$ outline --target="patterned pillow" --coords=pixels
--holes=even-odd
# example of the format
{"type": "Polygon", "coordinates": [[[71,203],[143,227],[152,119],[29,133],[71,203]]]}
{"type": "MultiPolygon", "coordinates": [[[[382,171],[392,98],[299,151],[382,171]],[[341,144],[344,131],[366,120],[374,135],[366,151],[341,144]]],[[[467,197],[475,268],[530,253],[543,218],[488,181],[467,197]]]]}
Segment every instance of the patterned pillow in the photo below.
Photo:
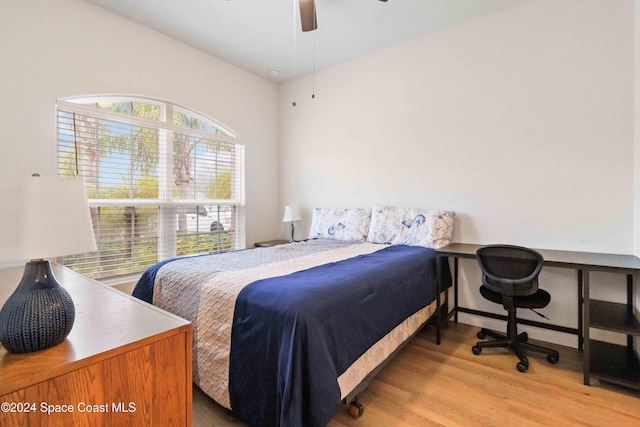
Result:
{"type": "Polygon", "coordinates": [[[309,239],[321,238],[346,241],[365,241],[367,236],[371,219],[370,209],[343,209],[315,208],[313,212],[311,228],[309,234],[309,239]]]}
{"type": "Polygon", "coordinates": [[[402,244],[403,238],[403,229],[402,222],[404,218],[403,210],[395,207],[374,205],[372,211],[371,222],[367,239],[370,243],[395,244],[402,244]]]}
{"type": "Polygon", "coordinates": [[[367,240],[373,243],[402,244],[412,246],[422,246],[430,248],[440,248],[449,244],[452,237],[455,212],[444,210],[430,210],[381,206],[373,206],[371,224],[367,240]]]}

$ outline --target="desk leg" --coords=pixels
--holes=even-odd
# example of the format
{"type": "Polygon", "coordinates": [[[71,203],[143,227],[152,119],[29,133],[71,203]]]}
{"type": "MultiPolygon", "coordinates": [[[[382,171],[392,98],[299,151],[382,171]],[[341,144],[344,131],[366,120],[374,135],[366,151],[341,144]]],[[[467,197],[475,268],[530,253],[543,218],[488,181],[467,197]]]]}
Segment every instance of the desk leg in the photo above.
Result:
{"type": "Polygon", "coordinates": [[[584,343],[584,339],[583,330],[584,326],[583,319],[583,306],[584,302],[583,287],[583,270],[579,268],[578,273],[578,349],[583,351],[584,343]]]}
{"type": "Polygon", "coordinates": [[[454,312],[454,320],[457,324],[458,320],[458,306],[459,308],[458,302],[459,304],[458,297],[458,285],[459,287],[458,278],[458,257],[454,257],[454,308],[453,306],[454,312]]]}
{"type": "Polygon", "coordinates": [[[582,304],[583,322],[584,349],[583,356],[584,354],[583,362],[584,382],[585,386],[590,384],[590,347],[589,332],[590,316],[589,277],[589,270],[585,270],[583,273],[583,306],[582,304]]]}
{"type": "Polygon", "coordinates": [[[442,317],[441,308],[441,302],[440,298],[441,290],[441,271],[442,267],[441,265],[442,261],[442,257],[436,254],[436,279],[437,293],[436,297],[437,305],[436,314],[436,344],[440,346],[441,340],[441,315],[442,317]]]}
{"type": "MultiPolygon", "coordinates": [[[[627,309],[629,315],[633,315],[634,299],[634,290],[636,286],[635,274],[627,274],[627,309]]],[[[627,347],[628,351],[633,352],[634,350],[634,339],[633,335],[629,334],[627,336],[627,347]]]]}

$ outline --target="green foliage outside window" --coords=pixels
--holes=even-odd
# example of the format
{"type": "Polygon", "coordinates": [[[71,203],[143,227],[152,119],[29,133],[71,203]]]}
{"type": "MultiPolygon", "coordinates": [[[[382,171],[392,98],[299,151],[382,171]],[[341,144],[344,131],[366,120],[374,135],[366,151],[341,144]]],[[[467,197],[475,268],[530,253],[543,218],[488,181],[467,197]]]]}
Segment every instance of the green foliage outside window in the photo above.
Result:
{"type": "MultiPolygon", "coordinates": [[[[124,120],[95,117],[85,113],[58,111],[58,176],[74,177],[79,174],[84,178],[88,197],[92,203],[91,213],[99,252],[63,257],[64,264],[90,277],[105,277],[140,272],[160,260],[159,247],[165,244],[160,230],[168,228],[160,224],[162,205],[133,203],[135,201],[160,200],[163,187],[174,200],[205,199],[212,200],[232,200],[235,164],[235,144],[212,139],[223,133],[204,119],[176,108],[173,113],[173,124],[211,134],[211,138],[173,131],[164,133],[158,128],[129,124],[124,120]],[[172,180],[166,186],[163,181],[161,146],[163,135],[171,135],[171,144],[173,164],[168,166],[172,172],[172,180]],[[100,200],[112,200],[116,203],[101,203],[100,200]],[[132,204],[127,207],[127,200],[131,200],[132,204]]],[[[183,208],[177,209],[178,214],[164,214],[175,243],[174,255],[179,256],[227,251],[233,249],[235,231],[231,225],[233,211],[212,206],[218,216],[223,215],[226,222],[224,227],[193,230],[185,226],[183,208]]],[[[158,120],[162,112],[160,105],[132,102],[91,102],[86,105],[111,112],[151,120],[158,120]]]]}

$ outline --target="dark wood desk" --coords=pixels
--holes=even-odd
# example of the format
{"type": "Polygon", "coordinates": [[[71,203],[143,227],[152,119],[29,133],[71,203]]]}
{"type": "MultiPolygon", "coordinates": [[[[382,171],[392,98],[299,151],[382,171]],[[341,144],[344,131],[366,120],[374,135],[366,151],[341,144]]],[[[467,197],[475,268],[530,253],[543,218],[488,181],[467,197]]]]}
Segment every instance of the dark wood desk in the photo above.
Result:
{"type": "MultiPolygon", "coordinates": [[[[518,319],[518,323],[577,335],[579,348],[584,351],[584,382],[587,386],[591,377],[640,390],[640,365],[633,349],[633,336],[640,336],[640,323],[633,312],[634,294],[637,284],[636,273],[640,272],[640,258],[630,255],[535,249],[542,254],[545,266],[573,269],[578,271],[578,328],[572,328],[524,319],[518,319]],[[627,274],[627,303],[614,303],[590,299],[590,271],[601,271],[627,274]],[[589,339],[589,327],[627,334],[627,346],[619,346],[589,339]]],[[[454,298],[453,308],[447,314],[446,319],[453,317],[457,323],[459,312],[506,320],[505,316],[458,306],[458,258],[475,259],[477,250],[484,245],[454,243],[435,251],[439,256],[439,264],[445,257],[453,258],[454,266],[453,270],[454,298]]]]}

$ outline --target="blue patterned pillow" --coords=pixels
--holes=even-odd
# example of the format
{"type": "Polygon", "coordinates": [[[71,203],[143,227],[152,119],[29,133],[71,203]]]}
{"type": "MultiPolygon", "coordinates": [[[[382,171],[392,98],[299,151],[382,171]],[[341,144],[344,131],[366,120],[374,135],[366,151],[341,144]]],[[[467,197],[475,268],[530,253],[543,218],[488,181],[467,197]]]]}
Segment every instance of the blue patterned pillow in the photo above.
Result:
{"type": "Polygon", "coordinates": [[[400,244],[414,246],[422,246],[430,248],[440,248],[449,244],[452,237],[455,212],[444,210],[430,210],[381,206],[375,205],[372,211],[371,224],[367,240],[374,243],[400,244]]]}
{"type": "Polygon", "coordinates": [[[371,222],[367,239],[370,243],[395,244],[402,244],[403,236],[403,229],[402,222],[405,216],[402,209],[394,207],[374,205],[372,211],[371,222]]]}
{"type": "Polygon", "coordinates": [[[313,212],[311,228],[309,234],[309,239],[322,238],[346,241],[365,241],[368,233],[371,217],[370,210],[366,209],[343,209],[315,208],[313,212]]]}

